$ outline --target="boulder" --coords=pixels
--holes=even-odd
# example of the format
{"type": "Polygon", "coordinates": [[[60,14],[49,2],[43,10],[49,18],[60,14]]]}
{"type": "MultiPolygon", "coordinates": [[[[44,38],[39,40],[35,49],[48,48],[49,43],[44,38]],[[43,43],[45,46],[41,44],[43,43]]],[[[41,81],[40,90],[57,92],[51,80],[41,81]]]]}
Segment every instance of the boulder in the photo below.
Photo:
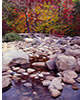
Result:
{"type": "Polygon", "coordinates": [[[59,54],[56,58],[55,61],[58,71],[71,70],[77,70],[76,65],[77,67],[77,64],[76,59],[72,56],[67,56],[63,54],[59,54]]]}
{"type": "Polygon", "coordinates": [[[48,60],[46,63],[47,68],[50,70],[54,70],[55,68],[55,61],[51,59],[52,60],[48,60]]]}
{"type": "Polygon", "coordinates": [[[70,56],[72,56],[80,58],[80,49],[76,49],[74,50],[70,49],[66,49],[65,53],[63,54],[70,56]]]}
{"type": "Polygon", "coordinates": [[[77,44],[80,45],[80,37],[78,36],[74,37],[73,38],[71,41],[71,45],[77,44]]]}
{"type": "Polygon", "coordinates": [[[58,90],[62,90],[63,88],[61,82],[62,81],[57,78],[56,78],[54,79],[53,79],[51,83],[54,87],[55,88],[58,90]]]}
{"type": "Polygon", "coordinates": [[[29,65],[29,57],[26,53],[21,50],[19,50],[13,49],[15,50],[10,50],[4,53],[3,54],[2,58],[3,62],[2,61],[3,66],[6,65],[7,66],[11,66],[18,65],[19,68],[22,64],[22,67],[27,68],[29,65]]]}
{"type": "Polygon", "coordinates": [[[67,76],[71,78],[77,78],[78,77],[77,73],[72,70],[67,70],[62,72],[63,77],[66,77],[67,76]]]}

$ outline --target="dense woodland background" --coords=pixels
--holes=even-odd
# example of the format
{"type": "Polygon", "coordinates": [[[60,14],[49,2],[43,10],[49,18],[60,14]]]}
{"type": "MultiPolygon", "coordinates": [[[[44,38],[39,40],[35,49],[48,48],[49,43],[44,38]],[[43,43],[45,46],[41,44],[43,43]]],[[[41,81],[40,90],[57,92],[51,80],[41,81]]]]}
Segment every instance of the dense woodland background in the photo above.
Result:
{"type": "Polygon", "coordinates": [[[7,33],[37,33],[54,34],[68,35],[72,36],[76,35],[80,35],[80,0],[3,0],[2,5],[2,29],[3,35],[7,33]]]}

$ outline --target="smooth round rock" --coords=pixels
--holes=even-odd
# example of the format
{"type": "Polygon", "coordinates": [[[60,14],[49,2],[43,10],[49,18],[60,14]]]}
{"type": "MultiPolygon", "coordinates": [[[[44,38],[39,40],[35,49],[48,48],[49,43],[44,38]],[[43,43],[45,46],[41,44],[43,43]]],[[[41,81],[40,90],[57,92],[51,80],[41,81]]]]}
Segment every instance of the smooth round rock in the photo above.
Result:
{"type": "Polygon", "coordinates": [[[56,89],[52,89],[50,90],[51,94],[52,97],[57,97],[61,95],[61,92],[56,89]]]}
{"type": "Polygon", "coordinates": [[[72,88],[75,90],[78,90],[79,89],[77,85],[78,84],[72,84],[72,88]]]}

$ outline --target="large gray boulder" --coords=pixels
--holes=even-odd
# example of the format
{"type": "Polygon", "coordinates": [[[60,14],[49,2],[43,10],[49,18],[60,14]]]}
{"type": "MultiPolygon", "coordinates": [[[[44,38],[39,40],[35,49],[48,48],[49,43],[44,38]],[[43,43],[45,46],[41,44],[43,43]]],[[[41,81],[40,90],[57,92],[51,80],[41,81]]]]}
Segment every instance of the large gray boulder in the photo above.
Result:
{"type": "Polygon", "coordinates": [[[79,70],[76,68],[77,64],[76,59],[72,56],[67,56],[63,54],[59,54],[56,58],[55,61],[58,71],[71,70],[79,70]]]}
{"type": "Polygon", "coordinates": [[[80,49],[76,49],[74,50],[70,49],[66,49],[65,55],[68,55],[80,58],[80,49]]]}
{"type": "Polygon", "coordinates": [[[13,65],[18,64],[21,65],[19,64],[25,65],[26,63],[26,68],[29,63],[29,58],[28,54],[22,51],[23,50],[19,50],[13,49],[15,50],[10,50],[6,52],[4,52],[2,57],[2,61],[3,67],[5,65],[6,66],[10,66],[12,64],[13,65]]]}

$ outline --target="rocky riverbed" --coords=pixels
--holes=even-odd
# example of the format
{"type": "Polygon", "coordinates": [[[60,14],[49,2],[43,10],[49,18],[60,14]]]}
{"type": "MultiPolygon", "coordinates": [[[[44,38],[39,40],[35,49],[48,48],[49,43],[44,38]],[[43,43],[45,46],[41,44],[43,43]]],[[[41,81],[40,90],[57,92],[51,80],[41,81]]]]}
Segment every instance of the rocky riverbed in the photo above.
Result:
{"type": "Polygon", "coordinates": [[[33,34],[35,35],[26,34],[26,39],[25,37],[23,41],[17,41],[11,42],[5,43],[7,42],[2,43],[2,48],[3,52],[2,57],[3,61],[2,66],[2,76],[3,100],[79,100],[80,98],[80,54],[80,38],[79,36],[71,37],[59,37],[61,38],[49,35],[51,36],[46,36],[43,34],[33,34]]]}

